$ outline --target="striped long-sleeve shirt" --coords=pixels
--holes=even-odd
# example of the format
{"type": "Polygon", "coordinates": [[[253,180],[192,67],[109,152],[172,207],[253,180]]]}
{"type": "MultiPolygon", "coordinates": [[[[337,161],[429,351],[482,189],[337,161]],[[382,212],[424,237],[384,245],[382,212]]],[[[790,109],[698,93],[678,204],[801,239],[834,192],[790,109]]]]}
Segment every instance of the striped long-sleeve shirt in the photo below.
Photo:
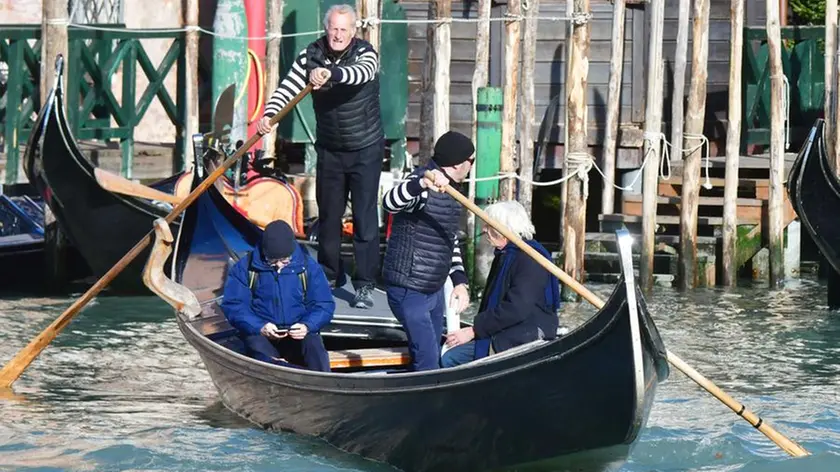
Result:
{"type": "MultiPolygon", "coordinates": [[[[424,189],[420,183],[421,176],[416,174],[412,174],[403,182],[397,185],[385,193],[383,197],[382,204],[383,209],[390,213],[407,212],[409,213],[421,210],[424,206],[428,198],[428,190],[424,189]]],[[[449,273],[454,286],[461,284],[467,284],[468,282],[463,262],[462,254],[457,235],[453,235],[454,245],[452,260],[449,273]]]]}
{"type": "MultiPolygon", "coordinates": [[[[379,68],[379,58],[377,52],[370,46],[366,44],[358,48],[355,62],[351,64],[342,64],[340,59],[334,63],[328,56],[326,67],[331,73],[330,84],[359,85],[372,81],[378,72],[379,68]]],[[[277,113],[299,93],[304,89],[308,81],[306,49],[300,52],[286,76],[272,95],[265,107],[264,116],[271,117],[277,113]]]]}

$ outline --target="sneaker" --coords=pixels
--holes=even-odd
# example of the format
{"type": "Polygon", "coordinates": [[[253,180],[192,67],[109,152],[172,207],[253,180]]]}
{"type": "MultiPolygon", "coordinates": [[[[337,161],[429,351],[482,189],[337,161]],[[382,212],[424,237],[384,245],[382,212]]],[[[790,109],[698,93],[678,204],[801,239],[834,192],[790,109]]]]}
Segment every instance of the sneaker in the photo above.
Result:
{"type": "Polygon", "coordinates": [[[358,308],[366,309],[373,308],[374,304],[373,298],[374,284],[369,284],[363,286],[357,290],[353,302],[353,307],[358,308]]]}

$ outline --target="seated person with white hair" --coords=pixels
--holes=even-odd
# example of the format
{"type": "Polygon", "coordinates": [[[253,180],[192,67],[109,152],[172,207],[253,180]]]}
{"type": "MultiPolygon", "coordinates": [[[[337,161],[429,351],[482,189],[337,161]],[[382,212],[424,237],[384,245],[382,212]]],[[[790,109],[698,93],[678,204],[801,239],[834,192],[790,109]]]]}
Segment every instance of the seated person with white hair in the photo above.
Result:
{"type": "MultiPolygon", "coordinates": [[[[541,339],[555,339],[558,326],[557,311],[560,307],[559,280],[513,243],[493,228],[486,225],[482,232],[495,249],[495,256],[487,280],[478,313],[475,317],[473,326],[461,329],[447,335],[446,344],[449,348],[441,358],[441,367],[452,367],[488,356],[491,352],[498,353],[517,346],[541,339]]],[[[544,256],[551,257],[546,249],[533,239],[535,230],[524,207],[518,201],[506,201],[488,205],[486,213],[544,256]]]]}

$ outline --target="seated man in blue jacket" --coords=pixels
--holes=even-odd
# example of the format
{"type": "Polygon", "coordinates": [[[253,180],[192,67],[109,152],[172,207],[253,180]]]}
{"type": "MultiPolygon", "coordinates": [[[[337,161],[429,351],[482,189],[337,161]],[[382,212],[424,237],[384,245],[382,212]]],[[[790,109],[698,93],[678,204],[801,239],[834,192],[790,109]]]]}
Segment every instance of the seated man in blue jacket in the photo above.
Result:
{"type": "Polygon", "coordinates": [[[266,226],[261,244],[230,268],[224,288],[224,297],[221,307],[227,319],[244,340],[248,355],[256,359],[276,364],[304,366],[308,369],[326,372],[330,371],[329,357],[319,331],[332,320],[335,303],[325,275],[320,265],[296,242],[293,230],[285,221],[277,220],[266,226]]]}

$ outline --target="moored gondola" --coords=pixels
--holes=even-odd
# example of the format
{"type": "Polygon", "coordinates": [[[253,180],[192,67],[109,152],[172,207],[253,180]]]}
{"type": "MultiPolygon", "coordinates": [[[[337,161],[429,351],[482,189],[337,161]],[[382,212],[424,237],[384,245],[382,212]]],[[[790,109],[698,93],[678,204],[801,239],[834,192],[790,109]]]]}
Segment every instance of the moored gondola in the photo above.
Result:
{"type": "Polygon", "coordinates": [[[7,289],[13,287],[17,289],[31,284],[37,286],[43,285],[44,265],[44,235],[43,222],[44,216],[43,203],[40,198],[33,198],[27,195],[11,196],[0,194],[0,287],[7,289]]]}
{"type": "Polygon", "coordinates": [[[840,272],[840,223],[833,212],[833,208],[840,208],[840,182],[829,164],[825,147],[825,122],[819,118],[812,128],[795,161],[788,176],[787,187],[789,197],[802,225],[808,232],[822,254],[835,272],[840,272]]]}
{"type": "MultiPolygon", "coordinates": [[[[25,158],[25,170],[29,180],[43,197],[61,227],[97,278],[103,276],[141,239],[150,232],[154,219],[164,218],[188,191],[193,178],[191,171],[177,173],[147,187],[138,185],[97,168],[80,150],[72,135],[64,108],[63,59],[57,59],[56,84],[45,101],[31,135],[25,158]],[[127,187],[125,191],[116,191],[110,188],[110,182],[127,187]],[[139,195],[130,192],[140,189],[139,195]]],[[[225,192],[226,197],[238,210],[260,224],[271,218],[283,218],[290,222],[300,235],[304,235],[301,201],[296,189],[284,180],[272,176],[264,177],[257,176],[237,187],[236,192],[225,192]]],[[[127,293],[148,292],[141,281],[142,261],[149,255],[147,250],[119,274],[109,287],[112,292],[127,293]]],[[[211,150],[202,154],[203,141],[195,146],[201,156],[198,160],[220,158],[211,150]]],[[[231,104],[218,103],[218,109],[232,108],[232,88],[230,88],[231,104]]],[[[218,183],[226,189],[234,187],[221,178],[218,183]]],[[[177,232],[179,222],[175,222],[172,229],[177,232]]]]}
{"type": "MultiPolygon", "coordinates": [[[[604,307],[581,326],[554,341],[538,341],[458,367],[427,372],[407,372],[406,335],[388,312],[377,314],[353,309],[338,296],[334,321],[322,331],[334,371],[329,374],[267,364],[244,356],[239,339],[218,308],[227,267],[255,247],[260,231],[231,208],[213,185],[186,211],[176,242],[167,244],[160,238],[146,268],[146,279],[152,289],[175,307],[179,329],[201,357],[226,407],[263,428],[291,431],[320,438],[343,450],[412,471],[491,470],[527,464],[552,470],[565,466],[592,470],[624,460],[647,420],[658,383],[669,375],[664,348],[633,277],[628,234],[621,234],[625,275],[604,307]],[[160,265],[173,245],[172,280],[164,279],[160,265]]],[[[165,223],[159,222],[159,234],[164,234],[165,223]]]]}
{"type": "MultiPolygon", "coordinates": [[[[101,277],[125,255],[150,230],[155,219],[164,217],[172,207],[166,203],[110,192],[97,183],[94,164],[80,151],[74,138],[64,110],[64,94],[63,61],[60,57],[57,61],[56,84],[45,99],[26,149],[24,168],[29,181],[41,195],[70,241],[86,262],[95,276],[101,277]]],[[[127,293],[143,291],[147,292],[140,279],[144,262],[135,260],[111,284],[111,291],[127,293]]],[[[170,195],[181,174],[176,174],[150,186],[170,195]]]]}

